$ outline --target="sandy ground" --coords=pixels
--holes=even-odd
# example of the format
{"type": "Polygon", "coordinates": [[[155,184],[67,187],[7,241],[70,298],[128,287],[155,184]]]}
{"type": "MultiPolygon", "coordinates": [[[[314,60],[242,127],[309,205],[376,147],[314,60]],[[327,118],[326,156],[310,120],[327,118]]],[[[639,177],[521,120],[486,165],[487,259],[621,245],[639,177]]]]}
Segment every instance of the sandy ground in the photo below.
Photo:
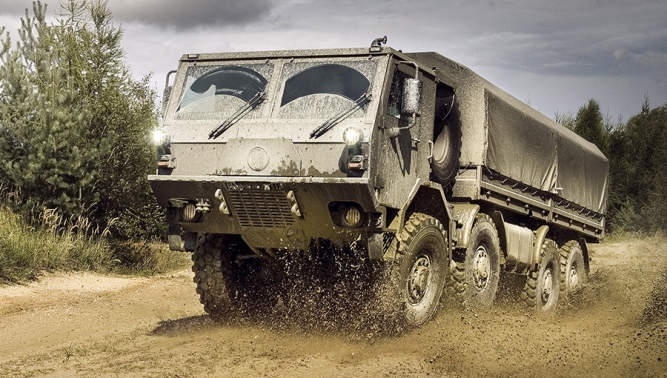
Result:
{"type": "MultiPolygon", "coordinates": [[[[346,320],[331,321],[325,326],[312,321],[300,323],[279,316],[260,319],[234,319],[217,322],[205,315],[196,295],[191,273],[186,271],[167,276],[147,278],[108,277],[89,274],[52,275],[25,286],[0,287],[0,377],[42,377],[94,376],[98,377],[315,376],[357,377],[412,376],[465,377],[476,375],[496,377],[575,376],[667,377],[667,316],[658,304],[649,323],[642,316],[647,305],[656,307],[651,297],[666,290],[667,250],[662,238],[592,245],[592,272],[589,282],[577,293],[562,301],[557,315],[549,319],[537,319],[514,301],[514,295],[502,295],[493,309],[480,313],[457,309],[444,309],[430,322],[421,328],[396,335],[367,335],[361,330],[348,328],[346,320]]],[[[356,315],[347,313],[339,319],[349,319],[356,315]]],[[[314,310],[324,305],[315,303],[314,310]]]]}

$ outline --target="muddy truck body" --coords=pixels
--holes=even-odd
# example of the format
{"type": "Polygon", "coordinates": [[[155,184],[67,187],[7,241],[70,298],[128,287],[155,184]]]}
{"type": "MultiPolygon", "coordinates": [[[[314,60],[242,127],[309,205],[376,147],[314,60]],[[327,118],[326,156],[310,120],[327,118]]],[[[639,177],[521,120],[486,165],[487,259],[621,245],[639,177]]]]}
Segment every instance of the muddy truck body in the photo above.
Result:
{"type": "Polygon", "coordinates": [[[270,283],[255,269],[243,269],[246,261],[275,268],[282,255],[327,248],[334,254],[338,248],[353,249],[369,260],[386,265],[387,275],[405,323],[418,326],[431,318],[446,295],[470,307],[485,308],[494,302],[501,270],[525,277],[520,298],[540,315],[553,313],[558,299],[581,284],[589,271],[587,245],[604,237],[608,167],[608,161],[597,147],[491,84],[467,68],[434,52],[402,53],[375,41],[371,48],[199,54],[183,55],[171,85],[165,90],[162,150],[156,174],[148,177],[160,205],[166,208],[170,249],[193,252],[195,283],[207,313],[216,314],[232,311],[246,301],[274,303],[263,296],[270,283]]]}

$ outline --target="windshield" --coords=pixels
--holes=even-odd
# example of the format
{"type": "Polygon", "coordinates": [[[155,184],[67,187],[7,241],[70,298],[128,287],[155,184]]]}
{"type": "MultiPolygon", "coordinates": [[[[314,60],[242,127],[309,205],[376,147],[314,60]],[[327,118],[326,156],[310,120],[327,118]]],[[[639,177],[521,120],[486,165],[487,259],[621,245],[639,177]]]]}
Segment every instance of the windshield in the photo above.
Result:
{"type": "Polygon", "coordinates": [[[349,67],[335,64],[326,64],[308,68],[292,77],[286,81],[281,104],[283,106],[297,99],[318,93],[327,94],[338,95],[351,100],[357,99],[369,89],[370,83],[368,79],[361,73],[349,67]]]}
{"type": "Polygon", "coordinates": [[[273,69],[273,65],[264,64],[260,65],[201,66],[194,66],[188,67],[184,84],[183,93],[176,112],[176,118],[193,120],[202,119],[223,119],[231,116],[239,107],[244,105],[259,93],[265,91],[273,69]]]}
{"type": "Polygon", "coordinates": [[[179,81],[178,101],[173,108],[173,119],[177,121],[214,121],[219,125],[232,117],[237,121],[248,120],[255,122],[260,119],[313,121],[313,127],[345,112],[345,118],[362,118],[366,116],[371,98],[380,94],[372,92],[379,61],[359,57],[355,58],[339,58],[269,59],[259,62],[188,62],[183,76],[179,81]],[[259,93],[263,100],[240,117],[235,117],[235,113],[247,106],[259,93]]]}
{"type": "MultiPolygon", "coordinates": [[[[327,64],[308,62],[297,62],[284,64],[283,73],[284,88],[281,100],[278,118],[318,119],[329,118],[346,110],[365,94],[369,94],[377,66],[376,62],[365,60],[345,61],[327,64]]],[[[366,103],[350,114],[350,118],[363,117],[366,111],[366,103]]]]}

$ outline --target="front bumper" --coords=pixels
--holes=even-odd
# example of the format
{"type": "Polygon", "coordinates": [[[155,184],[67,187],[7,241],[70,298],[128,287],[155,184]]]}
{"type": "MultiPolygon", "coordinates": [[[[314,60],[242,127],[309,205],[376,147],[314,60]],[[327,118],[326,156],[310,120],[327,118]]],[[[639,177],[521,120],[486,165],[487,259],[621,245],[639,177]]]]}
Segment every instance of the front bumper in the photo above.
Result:
{"type": "Polygon", "coordinates": [[[241,235],[248,245],[255,248],[290,249],[306,249],[313,239],[324,238],[340,245],[349,244],[367,231],[376,231],[382,228],[381,210],[374,203],[372,189],[367,178],[270,177],[224,176],[183,176],[151,175],[148,179],[160,205],[168,209],[167,223],[180,225],[184,232],[231,234],[241,235]],[[363,211],[364,221],[357,227],[345,227],[336,219],[335,204],[356,204],[363,211]],[[195,222],[187,222],[175,215],[174,203],[208,203],[195,222]]]}

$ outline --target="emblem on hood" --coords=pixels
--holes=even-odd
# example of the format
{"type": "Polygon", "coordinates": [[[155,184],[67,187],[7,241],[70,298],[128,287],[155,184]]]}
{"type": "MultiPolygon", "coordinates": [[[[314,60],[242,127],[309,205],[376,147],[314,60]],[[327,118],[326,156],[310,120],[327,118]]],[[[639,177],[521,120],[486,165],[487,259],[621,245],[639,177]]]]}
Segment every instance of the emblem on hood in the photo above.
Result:
{"type": "Polygon", "coordinates": [[[249,151],[248,160],[248,165],[252,170],[257,171],[261,171],[265,169],[268,165],[270,160],[269,156],[267,152],[264,148],[260,147],[256,147],[249,151]]]}

